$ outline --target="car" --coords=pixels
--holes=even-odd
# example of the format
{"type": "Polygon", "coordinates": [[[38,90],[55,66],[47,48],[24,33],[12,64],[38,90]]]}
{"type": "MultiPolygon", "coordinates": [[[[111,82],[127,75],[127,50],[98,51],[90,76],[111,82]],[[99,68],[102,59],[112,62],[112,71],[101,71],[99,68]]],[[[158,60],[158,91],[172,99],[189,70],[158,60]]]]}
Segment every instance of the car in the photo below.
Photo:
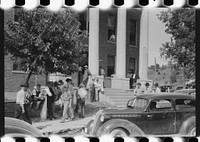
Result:
{"type": "Polygon", "coordinates": [[[130,137],[151,135],[155,135],[159,136],[166,135],[176,135],[176,134],[184,136],[194,136],[196,133],[196,125],[195,121],[196,117],[196,109],[195,104],[196,100],[194,96],[178,93],[151,93],[147,94],[144,94],[133,98],[127,101],[127,108],[119,108],[99,110],[90,122],[86,125],[84,129],[84,133],[92,137],[99,137],[103,135],[110,135],[114,137],[124,137],[128,136],[130,137]]]}
{"type": "Polygon", "coordinates": [[[191,95],[196,95],[196,89],[183,89],[174,91],[176,93],[185,93],[191,95]]]}
{"type": "Polygon", "coordinates": [[[161,92],[167,92],[169,88],[170,93],[171,92],[173,92],[173,86],[171,85],[160,85],[161,92]]]}
{"type": "Polygon", "coordinates": [[[178,85],[180,86],[176,86],[174,89],[174,91],[184,89],[184,86],[182,85],[178,85]]]}
{"type": "Polygon", "coordinates": [[[4,118],[5,122],[5,135],[13,137],[24,137],[28,136],[39,137],[45,137],[41,132],[30,124],[24,121],[14,118],[8,117],[6,117],[4,118]]]}

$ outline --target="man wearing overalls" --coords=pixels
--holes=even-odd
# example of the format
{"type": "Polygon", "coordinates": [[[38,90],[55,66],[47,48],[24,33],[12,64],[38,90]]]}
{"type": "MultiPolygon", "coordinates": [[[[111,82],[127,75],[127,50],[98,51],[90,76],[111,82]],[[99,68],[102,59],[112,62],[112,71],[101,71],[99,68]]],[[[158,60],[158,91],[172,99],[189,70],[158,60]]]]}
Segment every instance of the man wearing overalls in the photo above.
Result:
{"type": "Polygon", "coordinates": [[[21,119],[31,124],[32,124],[31,120],[30,119],[27,109],[28,100],[26,98],[27,91],[29,86],[28,84],[22,84],[20,85],[21,89],[21,90],[17,92],[16,101],[16,105],[17,103],[15,110],[14,118],[21,119]]]}

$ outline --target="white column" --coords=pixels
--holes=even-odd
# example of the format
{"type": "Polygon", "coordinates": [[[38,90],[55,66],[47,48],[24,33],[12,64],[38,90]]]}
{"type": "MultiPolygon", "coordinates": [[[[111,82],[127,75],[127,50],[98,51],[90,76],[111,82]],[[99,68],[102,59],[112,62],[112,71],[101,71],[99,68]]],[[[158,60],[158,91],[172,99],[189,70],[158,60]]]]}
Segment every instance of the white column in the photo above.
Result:
{"type": "Polygon", "coordinates": [[[126,66],[126,8],[118,8],[117,13],[117,40],[116,57],[116,76],[120,78],[125,78],[126,66]]]}
{"type": "Polygon", "coordinates": [[[139,52],[139,76],[141,80],[146,80],[148,79],[147,75],[148,67],[148,55],[149,43],[148,45],[149,41],[149,26],[148,28],[149,24],[148,25],[149,21],[149,15],[148,8],[144,8],[143,10],[142,8],[142,12],[140,22],[140,44],[139,49],[140,47],[139,52]]]}
{"type": "Polygon", "coordinates": [[[97,8],[89,8],[89,22],[90,20],[89,25],[89,54],[88,58],[89,64],[89,69],[93,75],[97,76],[99,73],[99,9],[97,8]]]}

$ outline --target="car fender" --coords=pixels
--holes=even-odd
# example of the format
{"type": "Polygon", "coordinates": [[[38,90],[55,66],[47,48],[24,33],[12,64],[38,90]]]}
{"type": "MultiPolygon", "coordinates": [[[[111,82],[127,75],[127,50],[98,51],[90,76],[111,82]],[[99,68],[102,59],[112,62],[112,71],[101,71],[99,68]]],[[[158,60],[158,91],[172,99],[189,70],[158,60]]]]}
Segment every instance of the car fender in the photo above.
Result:
{"type": "Polygon", "coordinates": [[[146,135],[144,133],[138,126],[131,122],[127,120],[119,119],[111,119],[113,120],[109,120],[102,125],[97,131],[97,135],[98,137],[104,135],[110,134],[110,132],[111,132],[115,129],[120,128],[124,129],[125,132],[130,136],[142,136],[146,135]]]}
{"type": "Polygon", "coordinates": [[[189,118],[184,121],[182,125],[180,130],[180,134],[185,135],[187,135],[189,131],[190,127],[195,125],[196,127],[196,118],[197,117],[193,116],[189,118]]]}

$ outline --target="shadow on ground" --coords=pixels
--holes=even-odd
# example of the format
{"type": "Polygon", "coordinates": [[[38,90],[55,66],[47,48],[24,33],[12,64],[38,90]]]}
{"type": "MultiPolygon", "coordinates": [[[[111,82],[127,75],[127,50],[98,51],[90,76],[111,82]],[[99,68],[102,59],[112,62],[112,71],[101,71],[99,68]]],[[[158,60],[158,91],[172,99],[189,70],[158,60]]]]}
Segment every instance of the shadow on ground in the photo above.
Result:
{"type": "MultiPolygon", "coordinates": [[[[92,102],[87,102],[85,108],[85,117],[89,117],[95,115],[98,110],[106,108],[113,108],[114,106],[106,102],[96,102],[90,103],[92,102]]],[[[8,102],[6,103],[5,104],[5,108],[4,108],[5,110],[4,115],[5,113],[5,117],[13,117],[14,115],[15,106],[16,106],[15,102],[8,102]]],[[[34,122],[39,122],[41,121],[40,116],[40,110],[36,109],[29,109],[29,115],[33,123],[34,122]]],[[[56,118],[54,119],[61,119],[63,110],[62,109],[59,105],[55,105],[55,111],[54,115],[56,118]]],[[[78,117],[77,113],[75,113],[75,117],[77,118],[78,117]]],[[[74,108],[75,110],[75,106],[74,104],[74,108]]],[[[49,121],[48,119],[45,121],[49,121]]]]}

